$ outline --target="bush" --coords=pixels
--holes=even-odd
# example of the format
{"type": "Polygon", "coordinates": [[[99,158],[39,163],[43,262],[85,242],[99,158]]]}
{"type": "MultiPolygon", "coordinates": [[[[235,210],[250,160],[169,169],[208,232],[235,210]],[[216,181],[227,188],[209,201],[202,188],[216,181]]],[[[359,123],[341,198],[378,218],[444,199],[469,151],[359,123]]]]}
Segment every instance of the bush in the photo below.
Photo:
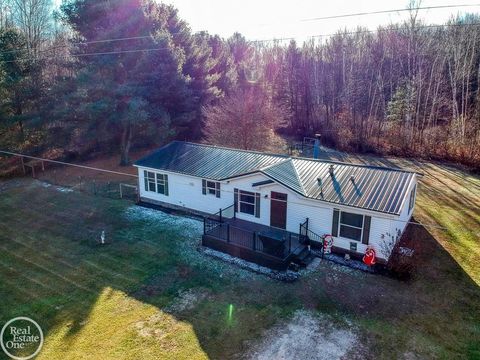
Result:
{"type": "Polygon", "coordinates": [[[414,276],[416,271],[415,258],[415,253],[411,256],[407,256],[401,252],[400,247],[401,241],[398,241],[394,247],[391,255],[387,264],[387,268],[391,275],[396,278],[402,280],[406,281],[411,280],[414,276]]]}

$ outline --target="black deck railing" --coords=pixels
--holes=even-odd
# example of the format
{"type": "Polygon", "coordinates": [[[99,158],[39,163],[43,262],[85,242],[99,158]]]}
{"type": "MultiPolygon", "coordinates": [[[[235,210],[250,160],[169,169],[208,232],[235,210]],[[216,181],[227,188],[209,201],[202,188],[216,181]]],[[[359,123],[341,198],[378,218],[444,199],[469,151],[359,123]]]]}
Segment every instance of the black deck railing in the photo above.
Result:
{"type": "Polygon", "coordinates": [[[311,245],[312,243],[315,245],[319,246],[321,249],[322,258],[323,258],[324,252],[324,248],[323,244],[324,238],[321,236],[310,230],[309,229],[308,227],[309,221],[308,217],[305,222],[301,224],[300,225],[300,232],[301,241],[306,244],[311,245]]]}
{"type": "Polygon", "coordinates": [[[300,235],[291,232],[275,229],[272,231],[255,231],[230,224],[228,221],[220,220],[219,216],[204,218],[204,234],[232,245],[244,248],[261,253],[264,255],[274,257],[281,260],[285,260],[299,249],[304,246],[300,235]]]}

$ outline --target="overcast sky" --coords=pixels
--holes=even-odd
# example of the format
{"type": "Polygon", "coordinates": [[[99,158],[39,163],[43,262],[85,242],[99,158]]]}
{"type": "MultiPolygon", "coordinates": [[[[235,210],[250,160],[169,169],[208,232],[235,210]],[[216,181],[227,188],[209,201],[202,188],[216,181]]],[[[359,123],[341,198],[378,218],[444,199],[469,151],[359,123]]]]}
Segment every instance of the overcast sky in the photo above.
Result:
{"type": "MultiPolygon", "coordinates": [[[[188,22],[194,32],[205,30],[212,34],[218,34],[223,37],[229,37],[235,32],[240,32],[250,40],[256,40],[289,37],[296,37],[299,41],[304,40],[310,36],[321,34],[329,34],[343,28],[352,29],[358,26],[363,26],[374,30],[380,25],[399,22],[409,17],[406,12],[370,15],[354,17],[316,21],[303,21],[311,18],[345,14],[406,8],[409,0],[235,0],[158,0],[175,6],[179,11],[180,17],[188,22]]],[[[431,24],[443,23],[453,15],[469,12],[480,13],[480,6],[442,9],[432,9],[419,12],[420,18],[431,24]]],[[[421,6],[423,7],[444,5],[479,4],[480,0],[423,0],[421,6]]],[[[62,0],[54,0],[55,4],[59,5],[62,0]]]]}
{"type": "MultiPolygon", "coordinates": [[[[399,22],[407,17],[407,13],[398,13],[371,15],[351,18],[314,21],[301,21],[312,18],[342,14],[406,8],[408,0],[288,0],[239,0],[235,1],[227,0],[164,0],[163,2],[171,4],[178,8],[180,16],[189,23],[193,31],[207,30],[210,34],[218,34],[224,37],[230,37],[236,30],[251,40],[285,37],[298,37],[301,41],[307,36],[334,32],[340,28],[354,28],[358,25],[366,26],[371,29],[375,29],[379,25],[399,22]]],[[[453,14],[469,12],[480,12],[480,6],[454,9],[433,9],[420,12],[420,17],[429,23],[443,23],[453,14]]],[[[421,6],[430,6],[480,3],[480,0],[424,0],[421,6]]]]}

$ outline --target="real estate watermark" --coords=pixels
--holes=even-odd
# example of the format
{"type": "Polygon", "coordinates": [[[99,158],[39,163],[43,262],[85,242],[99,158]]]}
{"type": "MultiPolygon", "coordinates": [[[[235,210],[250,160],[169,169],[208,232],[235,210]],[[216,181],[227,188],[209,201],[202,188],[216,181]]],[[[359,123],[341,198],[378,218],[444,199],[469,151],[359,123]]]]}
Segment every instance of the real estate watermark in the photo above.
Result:
{"type": "Polygon", "coordinates": [[[44,338],[42,330],[38,323],[30,318],[21,316],[11,319],[4,325],[0,333],[0,344],[3,351],[11,358],[17,360],[26,360],[31,359],[39,353],[43,345],[44,338]],[[24,355],[14,355],[13,353],[26,354],[24,355]]]}

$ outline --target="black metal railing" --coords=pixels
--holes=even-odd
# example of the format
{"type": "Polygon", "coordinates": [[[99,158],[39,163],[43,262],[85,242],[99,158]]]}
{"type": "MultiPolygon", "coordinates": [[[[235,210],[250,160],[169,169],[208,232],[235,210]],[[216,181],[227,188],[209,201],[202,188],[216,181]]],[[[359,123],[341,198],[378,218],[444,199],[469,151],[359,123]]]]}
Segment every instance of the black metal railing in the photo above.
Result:
{"type": "Polygon", "coordinates": [[[323,258],[324,252],[324,248],[323,244],[324,240],[323,236],[320,235],[312,231],[308,228],[309,221],[308,217],[305,222],[301,224],[300,225],[300,229],[299,234],[300,232],[301,242],[304,244],[311,245],[312,243],[315,244],[321,248],[321,253],[323,258]]]}
{"type": "Polygon", "coordinates": [[[300,247],[305,246],[301,244],[300,235],[285,231],[279,231],[275,230],[275,235],[260,231],[259,232],[235,226],[227,222],[222,222],[218,219],[208,218],[204,218],[204,234],[236,246],[244,248],[283,260],[285,260],[300,247]]]}
{"type": "Polygon", "coordinates": [[[224,222],[225,219],[231,219],[236,217],[235,209],[235,205],[233,204],[223,209],[219,209],[219,211],[211,215],[209,215],[209,218],[212,218],[221,222],[224,222]]]}

